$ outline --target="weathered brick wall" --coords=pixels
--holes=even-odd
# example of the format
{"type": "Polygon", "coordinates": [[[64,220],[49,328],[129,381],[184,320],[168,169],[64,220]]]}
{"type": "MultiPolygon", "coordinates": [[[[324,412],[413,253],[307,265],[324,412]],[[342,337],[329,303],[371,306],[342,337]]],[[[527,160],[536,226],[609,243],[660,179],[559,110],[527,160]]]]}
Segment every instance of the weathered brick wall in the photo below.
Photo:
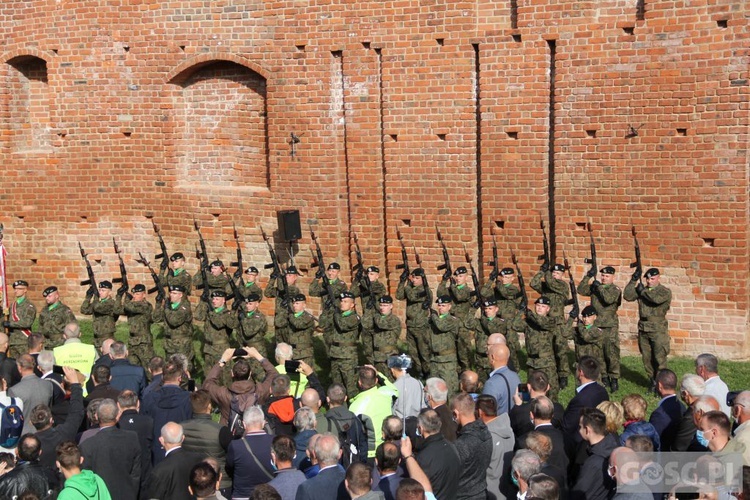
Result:
{"type": "MultiPolygon", "coordinates": [[[[572,2],[565,0],[450,2],[424,1],[205,1],[139,2],[10,0],[0,5],[0,156],[3,166],[1,223],[5,223],[10,279],[29,278],[35,301],[48,283],[61,285],[64,299],[76,309],[84,292],[76,283],[86,275],[75,242],[84,242],[102,278],[117,273],[110,237],[118,238],[134,278],[149,279],[133,259],[139,250],[152,255],[157,248],[150,221],[159,223],[170,249],[191,252],[196,241],[191,219],[199,220],[211,254],[229,261],[233,256],[232,224],[239,226],[248,264],[267,262],[259,226],[275,231],[277,209],[299,208],[305,230],[298,259],[303,268],[309,263],[307,222],[315,227],[328,258],[351,264],[351,232],[356,231],[367,260],[382,267],[394,292],[400,259],[396,228],[419,250],[435,287],[440,254],[433,230],[438,223],[457,265],[465,244],[485,277],[494,231],[505,264],[514,249],[529,280],[541,249],[539,218],[551,224],[558,257],[565,251],[578,279],[588,248],[584,222],[592,221],[602,263],[616,266],[623,287],[632,257],[631,224],[638,227],[645,264],[659,266],[674,294],[671,322],[675,350],[686,354],[710,349],[731,357],[748,356],[748,106],[748,23],[745,3],[738,0],[572,2]],[[291,157],[290,133],[301,137],[291,157]]],[[[632,340],[636,307],[628,303],[622,307],[622,332],[632,340]]]]}

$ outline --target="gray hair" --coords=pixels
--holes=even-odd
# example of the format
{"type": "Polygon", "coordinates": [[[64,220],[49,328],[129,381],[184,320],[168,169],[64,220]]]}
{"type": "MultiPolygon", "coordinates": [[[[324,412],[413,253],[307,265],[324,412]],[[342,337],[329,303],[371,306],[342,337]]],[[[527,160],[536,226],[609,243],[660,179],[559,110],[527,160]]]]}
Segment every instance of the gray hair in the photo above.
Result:
{"type": "Polygon", "coordinates": [[[317,424],[316,416],[312,409],[308,407],[300,407],[296,412],[293,421],[294,426],[296,427],[298,431],[308,430],[316,428],[316,422],[317,424]]]}
{"type": "Polygon", "coordinates": [[[291,345],[286,343],[281,343],[277,344],[275,351],[275,355],[277,362],[281,363],[282,360],[291,360],[293,357],[293,349],[291,345]]]}
{"type": "Polygon", "coordinates": [[[698,398],[692,405],[694,414],[695,413],[701,412],[705,413],[717,410],[720,406],[717,400],[713,396],[707,395],[703,395],[698,398]]]}
{"type": "Polygon", "coordinates": [[[709,372],[718,374],[718,359],[715,355],[708,353],[703,353],[696,357],[695,364],[696,368],[703,366],[709,372]]]}
{"type": "Polygon", "coordinates": [[[110,348],[110,353],[112,357],[123,358],[127,355],[128,351],[125,343],[117,341],[112,344],[110,348]]]}
{"type": "Polygon", "coordinates": [[[518,478],[528,482],[528,479],[535,474],[540,472],[542,466],[541,461],[537,454],[527,449],[522,449],[517,451],[512,460],[512,470],[516,472],[518,478]]]}
{"type": "Polygon", "coordinates": [[[695,374],[685,374],[682,378],[680,388],[681,391],[687,392],[690,396],[695,397],[699,397],[703,395],[705,391],[705,381],[699,376],[695,374]]]}
{"type": "Polygon", "coordinates": [[[68,323],[64,328],[64,335],[68,338],[80,338],[80,326],[76,323],[68,323]]]}
{"type": "Polygon", "coordinates": [[[38,355],[37,360],[37,364],[40,370],[44,373],[48,372],[52,370],[55,364],[55,360],[54,353],[49,350],[42,350],[38,355]]]}
{"type": "Polygon", "coordinates": [[[115,423],[118,419],[118,414],[119,410],[117,404],[113,399],[105,398],[100,403],[97,409],[97,416],[100,424],[115,423]]]}
{"type": "Polygon", "coordinates": [[[328,466],[334,465],[338,463],[340,448],[340,443],[337,437],[328,433],[323,433],[317,440],[314,445],[313,449],[321,468],[328,466]]]}
{"type": "Polygon", "coordinates": [[[243,414],[242,420],[246,430],[258,430],[262,428],[264,424],[265,420],[265,416],[263,411],[259,405],[253,405],[245,410],[243,414]]]}
{"type": "Polygon", "coordinates": [[[443,379],[436,377],[432,377],[426,380],[425,387],[427,392],[434,402],[447,402],[449,389],[446,383],[443,379]]]}
{"type": "Polygon", "coordinates": [[[442,426],[442,422],[439,416],[436,411],[429,409],[421,412],[418,416],[418,423],[422,428],[425,434],[433,435],[439,433],[442,426]]]}
{"type": "Polygon", "coordinates": [[[183,431],[183,427],[179,424],[170,421],[162,426],[161,431],[161,436],[165,443],[172,444],[180,444],[182,441],[184,436],[183,431]]]}
{"type": "Polygon", "coordinates": [[[742,413],[746,413],[750,412],[750,391],[741,391],[736,397],[734,401],[734,405],[738,405],[742,407],[741,408],[742,413]]]}

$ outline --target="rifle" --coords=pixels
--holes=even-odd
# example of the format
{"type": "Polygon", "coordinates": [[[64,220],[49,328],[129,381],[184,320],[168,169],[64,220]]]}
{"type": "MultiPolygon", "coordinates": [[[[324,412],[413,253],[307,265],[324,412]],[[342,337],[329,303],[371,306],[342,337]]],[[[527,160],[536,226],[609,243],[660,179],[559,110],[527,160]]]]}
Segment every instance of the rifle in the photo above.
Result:
{"type": "Polygon", "coordinates": [[[119,263],[120,277],[112,280],[115,283],[121,283],[121,287],[117,290],[117,294],[120,295],[128,293],[129,285],[128,283],[127,272],[121,252],[118,246],[114,237],[113,238],[113,244],[114,250],[117,255],[119,259],[119,263]]]}
{"type": "Polygon", "coordinates": [[[264,266],[265,269],[273,269],[272,277],[274,277],[281,280],[284,297],[281,303],[283,307],[287,308],[291,314],[293,311],[291,297],[289,297],[289,290],[285,275],[286,273],[282,270],[275,251],[269,240],[269,238],[261,226],[261,234],[268,247],[270,257],[272,262],[264,266]]]}
{"type": "Polygon", "coordinates": [[[318,243],[318,239],[313,230],[312,225],[310,225],[310,236],[315,244],[315,259],[310,267],[316,267],[319,269],[315,273],[315,279],[323,280],[323,289],[326,293],[325,307],[327,309],[334,306],[333,297],[333,291],[326,275],[326,266],[324,261],[323,263],[323,250],[320,249],[320,243],[318,243]]]}
{"type": "Polygon", "coordinates": [[[500,271],[499,266],[498,257],[498,253],[496,241],[494,233],[490,236],[492,236],[492,248],[493,256],[492,260],[487,263],[493,268],[488,278],[491,283],[497,280],[500,271]]]}
{"type": "Polygon", "coordinates": [[[543,254],[538,256],[537,260],[542,262],[541,270],[545,272],[549,270],[550,266],[550,251],[548,239],[543,219],[540,219],[540,226],[542,231],[543,237],[543,254]]]}
{"type": "Polygon", "coordinates": [[[240,290],[232,278],[228,279],[230,287],[232,291],[233,297],[232,309],[239,312],[240,314],[242,313],[241,306],[244,301],[244,298],[241,293],[240,290]]]}
{"type": "Polygon", "coordinates": [[[481,305],[481,297],[480,290],[481,286],[476,272],[474,268],[472,263],[472,259],[465,245],[464,246],[465,258],[470,270],[474,287],[472,294],[475,298],[474,304],[473,302],[472,307],[477,308],[481,305]]]}
{"type": "Polygon", "coordinates": [[[399,241],[401,247],[401,251],[402,263],[397,265],[396,264],[396,269],[403,269],[403,271],[400,278],[402,282],[409,278],[410,272],[407,252],[406,250],[400,230],[397,229],[397,237],[399,241]]]}
{"type": "Polygon", "coordinates": [[[578,317],[580,311],[577,291],[573,276],[566,256],[564,250],[563,252],[564,266],[567,271],[569,278],[569,285],[571,292],[571,300],[567,303],[574,306],[570,311],[571,317],[578,317]]]}
{"type": "MultiPolygon", "coordinates": [[[[424,295],[424,301],[421,307],[425,310],[430,310],[432,305],[433,299],[432,292],[429,286],[426,273],[424,273],[422,279],[423,277],[424,295]]],[[[424,272],[424,268],[422,266],[422,260],[419,254],[416,249],[416,245],[413,248],[417,265],[420,269],[421,267],[424,272]]]]}
{"type": "Polygon", "coordinates": [[[591,258],[584,259],[585,264],[591,264],[591,268],[588,273],[589,276],[595,278],[598,272],[596,253],[596,249],[591,222],[587,222],[587,230],[589,234],[590,240],[590,246],[591,258]]]}
{"type": "Polygon", "coordinates": [[[165,291],[166,285],[162,283],[160,278],[151,265],[141,252],[138,252],[139,258],[135,261],[147,267],[151,275],[154,282],[154,287],[148,290],[149,295],[151,293],[157,292],[156,301],[159,302],[165,299],[166,295],[165,291]]]}
{"type": "Polygon", "coordinates": [[[635,254],[635,262],[630,264],[630,268],[635,268],[635,273],[638,277],[638,281],[642,283],[642,266],[640,249],[639,244],[637,239],[637,235],[635,226],[632,226],[631,230],[634,242],[635,254]]]}
{"type": "Polygon", "coordinates": [[[236,248],[237,262],[231,262],[230,265],[237,268],[233,275],[233,279],[240,279],[242,282],[243,271],[244,273],[243,264],[242,251],[236,227],[233,223],[234,238],[236,243],[236,248]]]}
{"type": "Polygon", "coordinates": [[[441,233],[436,223],[435,227],[437,238],[441,245],[443,258],[444,263],[436,267],[439,270],[445,270],[442,278],[443,281],[451,280],[453,283],[453,273],[451,264],[449,254],[441,233]]]}
{"type": "Polygon", "coordinates": [[[152,218],[151,221],[152,225],[155,232],[158,238],[161,254],[155,255],[154,259],[162,259],[160,265],[160,271],[164,272],[168,269],[169,263],[169,256],[166,245],[160,233],[159,228],[152,218]]]}
{"type": "Polygon", "coordinates": [[[207,253],[206,246],[196,219],[194,218],[193,222],[194,224],[194,229],[198,232],[200,247],[200,252],[196,247],[196,257],[201,260],[200,270],[202,281],[202,285],[195,287],[198,288],[202,288],[201,300],[210,304],[210,290],[208,284],[208,270],[210,266],[207,253]]]}
{"type": "Polygon", "coordinates": [[[364,282],[368,294],[368,298],[366,305],[368,309],[375,309],[376,305],[372,291],[372,284],[366,272],[363,264],[363,260],[356,233],[353,233],[353,237],[355,245],[355,254],[357,261],[357,265],[352,269],[356,271],[355,281],[360,282],[364,282]]]}
{"type": "Polygon", "coordinates": [[[518,278],[518,283],[521,296],[522,297],[521,302],[519,305],[519,310],[525,311],[528,306],[528,300],[526,288],[524,279],[519,266],[517,258],[512,249],[511,251],[511,260],[514,265],[516,269],[516,273],[518,278]]]}
{"type": "Polygon", "coordinates": [[[96,293],[97,285],[94,273],[90,263],[88,259],[88,254],[84,250],[79,240],[78,244],[80,251],[81,256],[85,263],[88,277],[88,279],[80,282],[80,286],[87,286],[96,293]]]}

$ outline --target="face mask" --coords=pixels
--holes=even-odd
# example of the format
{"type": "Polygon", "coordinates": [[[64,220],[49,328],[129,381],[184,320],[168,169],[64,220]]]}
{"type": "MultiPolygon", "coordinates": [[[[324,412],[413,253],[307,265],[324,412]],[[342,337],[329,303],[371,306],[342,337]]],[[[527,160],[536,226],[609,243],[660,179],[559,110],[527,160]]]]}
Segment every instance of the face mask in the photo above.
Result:
{"type": "Polygon", "coordinates": [[[516,478],[515,474],[511,474],[511,479],[513,484],[517,487],[519,487],[519,483],[517,478],[516,478]]]}
{"type": "Polygon", "coordinates": [[[415,433],[417,437],[422,437],[421,431],[419,427],[417,427],[415,433]]]}
{"type": "Polygon", "coordinates": [[[697,430],[696,433],[696,438],[700,445],[705,447],[708,448],[709,441],[708,440],[704,435],[703,431],[701,430],[697,430]]]}
{"type": "Polygon", "coordinates": [[[426,395],[425,394],[424,400],[425,406],[428,407],[429,407],[429,397],[426,395]]]}

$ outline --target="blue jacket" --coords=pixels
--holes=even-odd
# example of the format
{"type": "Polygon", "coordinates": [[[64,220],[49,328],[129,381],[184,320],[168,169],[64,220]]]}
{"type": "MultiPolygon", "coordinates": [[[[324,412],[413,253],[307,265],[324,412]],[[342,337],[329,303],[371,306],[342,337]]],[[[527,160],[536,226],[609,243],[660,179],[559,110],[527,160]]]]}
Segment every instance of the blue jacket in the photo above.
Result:
{"type": "Polygon", "coordinates": [[[644,435],[648,437],[652,440],[654,447],[654,451],[660,451],[660,436],[652,424],[648,422],[641,420],[626,425],[623,432],[620,437],[620,442],[621,446],[625,446],[627,438],[634,435],[644,435]]]}
{"type": "Polygon", "coordinates": [[[111,375],[110,385],[115,388],[121,391],[126,390],[131,390],[141,399],[142,393],[146,386],[146,374],[144,368],[140,366],[132,364],[126,359],[114,359],[110,367],[111,375]]]}

